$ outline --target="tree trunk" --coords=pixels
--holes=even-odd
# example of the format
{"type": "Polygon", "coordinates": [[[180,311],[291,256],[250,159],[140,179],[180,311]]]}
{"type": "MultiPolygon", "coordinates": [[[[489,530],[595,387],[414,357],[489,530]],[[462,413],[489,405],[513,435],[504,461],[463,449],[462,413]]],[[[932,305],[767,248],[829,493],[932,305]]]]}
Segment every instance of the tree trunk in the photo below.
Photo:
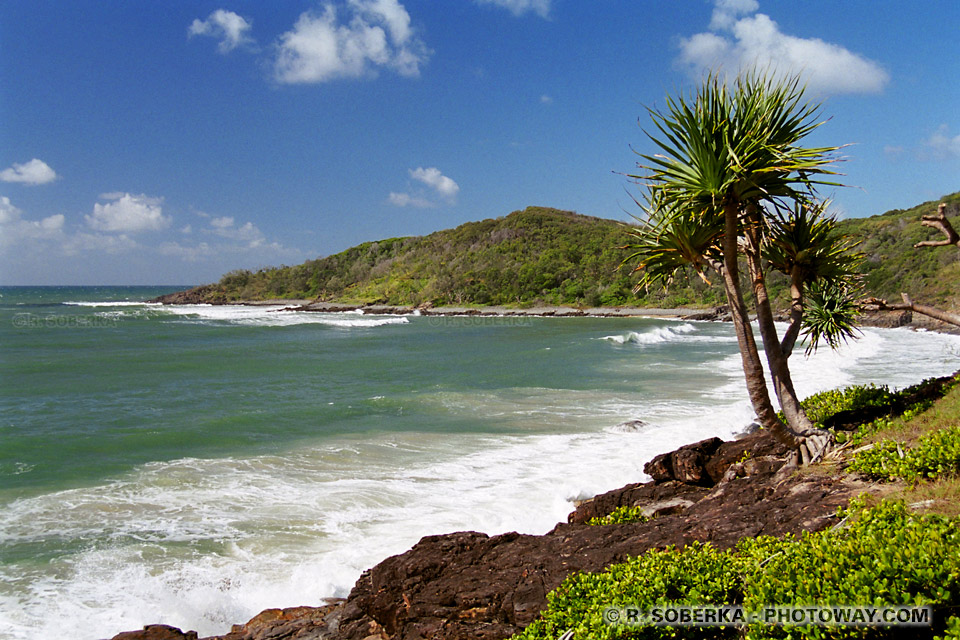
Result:
{"type": "Polygon", "coordinates": [[[791,271],[791,298],[790,319],[788,327],[781,342],[781,350],[786,358],[790,357],[800,332],[802,323],[803,313],[803,294],[804,286],[800,271],[798,267],[794,266],[791,271]]]}
{"type": "Polygon", "coordinates": [[[752,285],[752,291],[756,307],[757,319],[774,388],[787,422],[786,427],[796,439],[819,433],[803,410],[793,385],[786,354],[782,350],[780,339],[777,334],[768,292],[765,285],[765,275],[762,267],[759,228],[761,222],[758,218],[755,206],[749,205],[748,216],[745,232],[747,248],[745,252],[752,285]]]}
{"type": "Polygon", "coordinates": [[[770,400],[762,366],[739,281],[738,249],[739,209],[736,203],[726,203],[724,207],[725,228],[723,242],[723,282],[736,334],[744,372],[748,394],[761,426],[768,429],[780,440],[790,446],[798,445],[798,439],[778,418],[770,400]]]}

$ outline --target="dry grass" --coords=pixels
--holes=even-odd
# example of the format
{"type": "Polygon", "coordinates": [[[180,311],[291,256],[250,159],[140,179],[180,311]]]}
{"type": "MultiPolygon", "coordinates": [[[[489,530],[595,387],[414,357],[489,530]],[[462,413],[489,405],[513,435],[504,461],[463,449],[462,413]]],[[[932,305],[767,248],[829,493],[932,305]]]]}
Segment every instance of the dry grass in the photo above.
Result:
{"type": "Polygon", "coordinates": [[[916,505],[915,508],[920,512],[952,517],[960,516],[960,478],[955,476],[931,481],[925,481],[912,486],[904,486],[891,494],[890,498],[901,499],[909,505],[916,505]]]}

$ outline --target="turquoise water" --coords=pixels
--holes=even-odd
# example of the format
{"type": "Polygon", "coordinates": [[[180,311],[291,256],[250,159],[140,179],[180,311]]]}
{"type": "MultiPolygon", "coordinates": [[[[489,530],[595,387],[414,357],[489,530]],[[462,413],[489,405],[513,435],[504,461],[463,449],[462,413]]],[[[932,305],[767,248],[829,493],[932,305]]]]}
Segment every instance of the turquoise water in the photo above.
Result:
{"type": "MultiPolygon", "coordinates": [[[[0,638],[56,638],[67,623],[83,638],[102,638],[155,621],[216,634],[268,607],[318,603],[322,597],[345,595],[363,569],[414,544],[422,535],[462,529],[543,533],[565,517],[574,500],[642,479],[642,464],[657,453],[712,434],[730,438],[750,421],[734,339],[729,325],[648,319],[419,317],[285,312],[273,307],[163,307],[140,302],[177,288],[1,288],[0,306],[0,638]],[[637,430],[620,426],[636,418],[648,423],[637,430]]],[[[900,386],[955,370],[958,338],[898,330],[872,330],[838,354],[826,353],[793,364],[803,393],[867,380],[900,386]]]]}

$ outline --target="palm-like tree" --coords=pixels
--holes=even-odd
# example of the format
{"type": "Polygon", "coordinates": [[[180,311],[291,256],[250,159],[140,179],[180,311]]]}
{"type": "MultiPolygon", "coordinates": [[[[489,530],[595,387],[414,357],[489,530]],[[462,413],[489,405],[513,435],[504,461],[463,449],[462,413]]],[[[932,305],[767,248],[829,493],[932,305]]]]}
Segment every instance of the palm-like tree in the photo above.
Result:
{"type": "Polygon", "coordinates": [[[800,451],[819,455],[826,441],[806,416],[794,390],[787,361],[799,333],[803,315],[805,290],[813,281],[843,282],[853,274],[853,259],[846,258],[850,246],[832,236],[832,221],[811,205],[817,185],[836,185],[825,178],[836,174],[829,168],[839,147],[806,148],[798,143],[818,126],[818,106],[804,101],[799,78],[778,79],[755,72],[737,77],[731,89],[717,75],[708,76],[693,97],[667,98],[665,111],[649,111],[660,136],[649,135],[662,153],[641,156],[644,174],[632,176],[648,185],[647,222],[634,233],[637,268],[643,272],[640,286],[669,279],[683,264],[692,265],[703,278],[705,268],[717,271],[722,280],[735,327],[749,396],[760,422],[790,444],[801,444],[813,436],[815,445],[800,451]],[[777,334],[766,286],[766,262],[791,277],[791,323],[782,341],[777,334]],[[739,255],[744,255],[752,296],[774,388],[787,422],[781,422],[771,403],[740,280],[739,255]]]}

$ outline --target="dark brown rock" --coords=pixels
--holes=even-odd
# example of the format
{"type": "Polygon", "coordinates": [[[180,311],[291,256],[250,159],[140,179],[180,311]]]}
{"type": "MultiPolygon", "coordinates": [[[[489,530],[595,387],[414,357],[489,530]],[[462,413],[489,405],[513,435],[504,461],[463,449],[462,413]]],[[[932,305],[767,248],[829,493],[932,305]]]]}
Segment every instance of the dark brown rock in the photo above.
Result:
{"type": "Polygon", "coordinates": [[[266,609],[243,625],[235,625],[229,634],[204,640],[323,640],[335,638],[340,614],[340,602],[319,607],[304,606],[280,609],[266,609]]]}
{"type": "Polygon", "coordinates": [[[190,631],[184,632],[177,628],[171,626],[158,624],[146,625],[141,631],[135,631],[123,632],[115,636],[110,640],[198,640],[198,634],[194,631],[190,631]]]}
{"type": "Polygon", "coordinates": [[[227,302],[225,295],[219,288],[214,285],[202,285],[188,290],[176,292],[158,297],[147,301],[151,303],[174,304],[222,304],[227,302]]]}
{"type": "Polygon", "coordinates": [[[687,485],[674,480],[661,483],[636,483],[599,495],[589,500],[581,502],[568,517],[568,522],[572,524],[583,524],[594,518],[602,517],[621,507],[646,507],[676,499],[684,499],[695,503],[709,492],[709,488],[687,485]]]}
{"type": "Polygon", "coordinates": [[[651,476],[655,482],[677,481],[682,483],[708,486],[715,483],[705,468],[705,464],[723,443],[722,439],[714,437],[681,447],[674,451],[656,456],[644,466],[644,472],[651,476]]]}

